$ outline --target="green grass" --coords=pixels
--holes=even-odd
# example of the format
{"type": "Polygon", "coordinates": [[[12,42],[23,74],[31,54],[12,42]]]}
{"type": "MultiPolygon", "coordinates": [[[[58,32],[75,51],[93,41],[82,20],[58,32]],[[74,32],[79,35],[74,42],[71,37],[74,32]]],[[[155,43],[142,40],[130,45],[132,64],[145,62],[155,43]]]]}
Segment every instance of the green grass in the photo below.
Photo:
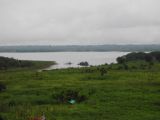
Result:
{"type": "MultiPolygon", "coordinates": [[[[119,65],[113,65],[114,69],[110,69],[106,75],[101,76],[99,71],[97,67],[87,68],[82,68],[54,70],[50,71],[37,72],[36,70],[28,70],[30,69],[23,70],[5,71],[7,72],[0,71],[0,82],[4,83],[8,88],[4,91],[0,92],[0,113],[1,117],[5,120],[29,120],[29,118],[35,116],[45,114],[47,120],[160,120],[160,72],[158,68],[159,64],[157,64],[154,71],[149,69],[123,70],[118,70],[115,68],[119,65]],[[59,94],[63,91],[67,91],[68,90],[78,91],[80,95],[84,95],[87,99],[82,102],[71,105],[68,103],[57,103],[54,95],[59,94]],[[92,71],[88,71],[89,68],[92,71]]],[[[109,66],[102,66],[105,67],[109,66]]]]}

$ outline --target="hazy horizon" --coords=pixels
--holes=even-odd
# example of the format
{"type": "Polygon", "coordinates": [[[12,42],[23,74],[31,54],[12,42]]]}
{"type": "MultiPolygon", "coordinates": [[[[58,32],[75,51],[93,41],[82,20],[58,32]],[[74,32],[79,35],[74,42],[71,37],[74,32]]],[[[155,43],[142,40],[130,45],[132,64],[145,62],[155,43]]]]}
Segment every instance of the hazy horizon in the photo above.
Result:
{"type": "Polygon", "coordinates": [[[48,44],[50,43],[46,44],[32,44],[34,43],[28,44],[20,44],[16,43],[18,44],[0,44],[0,46],[94,46],[99,45],[97,46],[106,45],[125,45],[123,46],[132,45],[145,45],[143,46],[148,45],[160,45],[160,43],[130,43],[132,44],[127,43],[123,43],[119,44],[121,43],[117,44],[48,44]]]}
{"type": "Polygon", "coordinates": [[[158,0],[67,0],[27,0],[0,0],[0,45],[65,45],[95,45],[118,44],[160,44],[160,1],[158,0]]]}

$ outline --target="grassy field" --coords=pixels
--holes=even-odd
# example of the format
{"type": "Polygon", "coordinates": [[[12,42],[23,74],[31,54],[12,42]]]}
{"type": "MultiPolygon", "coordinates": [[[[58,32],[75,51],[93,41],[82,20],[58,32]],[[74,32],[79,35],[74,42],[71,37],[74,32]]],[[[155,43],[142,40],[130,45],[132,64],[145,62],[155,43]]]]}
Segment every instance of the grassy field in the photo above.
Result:
{"type": "MultiPolygon", "coordinates": [[[[108,72],[102,76],[101,76],[99,67],[82,68],[54,70],[48,71],[37,72],[36,70],[28,70],[0,71],[0,83],[6,85],[6,89],[0,92],[0,112],[1,120],[30,120],[32,117],[45,115],[48,120],[160,120],[160,68],[158,63],[153,66],[144,68],[146,63],[143,63],[143,69],[138,68],[139,65],[135,66],[131,69],[130,68],[124,69],[122,65],[107,65],[103,66],[108,72]],[[70,97],[75,100],[75,104],[70,104],[69,101],[70,97]]],[[[130,67],[134,63],[129,63],[130,67]]]]}

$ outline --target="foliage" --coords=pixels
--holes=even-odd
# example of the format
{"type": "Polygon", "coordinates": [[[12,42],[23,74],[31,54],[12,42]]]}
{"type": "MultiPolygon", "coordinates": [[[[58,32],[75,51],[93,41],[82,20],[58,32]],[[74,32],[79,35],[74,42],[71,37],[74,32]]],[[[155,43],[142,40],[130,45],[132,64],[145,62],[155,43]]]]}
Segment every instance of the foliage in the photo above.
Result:
{"type": "Polygon", "coordinates": [[[80,92],[81,91],[69,89],[67,90],[63,90],[57,93],[52,95],[53,97],[53,99],[55,99],[57,103],[69,103],[69,101],[73,99],[74,100],[78,103],[85,101],[87,98],[85,95],[81,95],[80,92]]]}
{"type": "MultiPolygon", "coordinates": [[[[105,65],[96,67],[92,67],[72,68],[56,70],[44,71],[37,73],[37,71],[28,69],[9,71],[0,71],[0,82],[5,84],[8,88],[4,92],[0,92],[0,113],[4,120],[27,120],[30,118],[35,118],[35,116],[41,116],[44,114],[47,120],[113,120],[159,120],[160,118],[159,114],[160,104],[159,100],[160,96],[160,63],[155,61],[151,69],[148,69],[149,63],[145,61],[131,61],[126,63],[129,69],[125,70],[124,64],[119,64],[105,65]],[[74,105],[66,104],[67,101],[71,99],[81,100],[81,96],[85,96],[82,102],[78,102],[74,105]],[[100,71],[101,68],[105,68],[107,71],[107,75],[101,76],[100,71]],[[123,69],[116,69],[120,67],[123,69]]],[[[36,63],[40,65],[43,63],[36,63]]]]}
{"type": "Polygon", "coordinates": [[[104,74],[107,74],[107,70],[103,67],[101,68],[100,69],[101,76],[104,76],[104,74]]]}
{"type": "Polygon", "coordinates": [[[4,120],[1,115],[0,116],[0,120],[4,120]]]}
{"type": "Polygon", "coordinates": [[[11,58],[5,57],[0,57],[0,70],[14,69],[17,68],[32,68],[32,69],[37,67],[38,68],[45,67],[52,64],[55,64],[55,62],[43,61],[35,61],[37,62],[33,61],[19,60],[11,58]]]}
{"type": "Polygon", "coordinates": [[[31,67],[33,65],[32,62],[26,61],[17,60],[12,58],[4,57],[0,57],[0,69],[16,68],[21,67],[31,67]]]}
{"type": "Polygon", "coordinates": [[[6,89],[6,85],[2,83],[0,83],[0,92],[5,90],[6,89]]]}
{"type": "Polygon", "coordinates": [[[158,52],[143,53],[144,52],[136,52],[130,53],[124,56],[120,57],[117,58],[117,62],[120,64],[123,64],[124,62],[135,61],[143,60],[150,63],[153,62],[158,61],[156,62],[160,62],[160,52],[156,51],[158,52]]]}
{"type": "Polygon", "coordinates": [[[126,58],[124,57],[119,57],[118,56],[117,61],[119,64],[123,64],[125,62],[126,58]]]}

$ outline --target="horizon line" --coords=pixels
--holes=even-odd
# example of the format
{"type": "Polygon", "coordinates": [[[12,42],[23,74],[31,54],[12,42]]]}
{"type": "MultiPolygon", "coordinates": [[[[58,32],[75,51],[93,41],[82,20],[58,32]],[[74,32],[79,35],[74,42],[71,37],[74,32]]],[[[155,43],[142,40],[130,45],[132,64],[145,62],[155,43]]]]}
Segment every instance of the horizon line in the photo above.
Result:
{"type": "Polygon", "coordinates": [[[25,44],[18,44],[20,45],[16,44],[18,45],[14,44],[16,45],[0,45],[1,46],[96,46],[109,45],[160,45],[160,44],[153,43],[151,44],[145,43],[147,44],[143,43],[145,44],[88,44],[84,45],[78,44],[69,44],[63,45],[59,44],[55,45],[51,44],[53,45],[47,44],[42,45],[40,44],[29,44],[23,45],[25,44]]]}

